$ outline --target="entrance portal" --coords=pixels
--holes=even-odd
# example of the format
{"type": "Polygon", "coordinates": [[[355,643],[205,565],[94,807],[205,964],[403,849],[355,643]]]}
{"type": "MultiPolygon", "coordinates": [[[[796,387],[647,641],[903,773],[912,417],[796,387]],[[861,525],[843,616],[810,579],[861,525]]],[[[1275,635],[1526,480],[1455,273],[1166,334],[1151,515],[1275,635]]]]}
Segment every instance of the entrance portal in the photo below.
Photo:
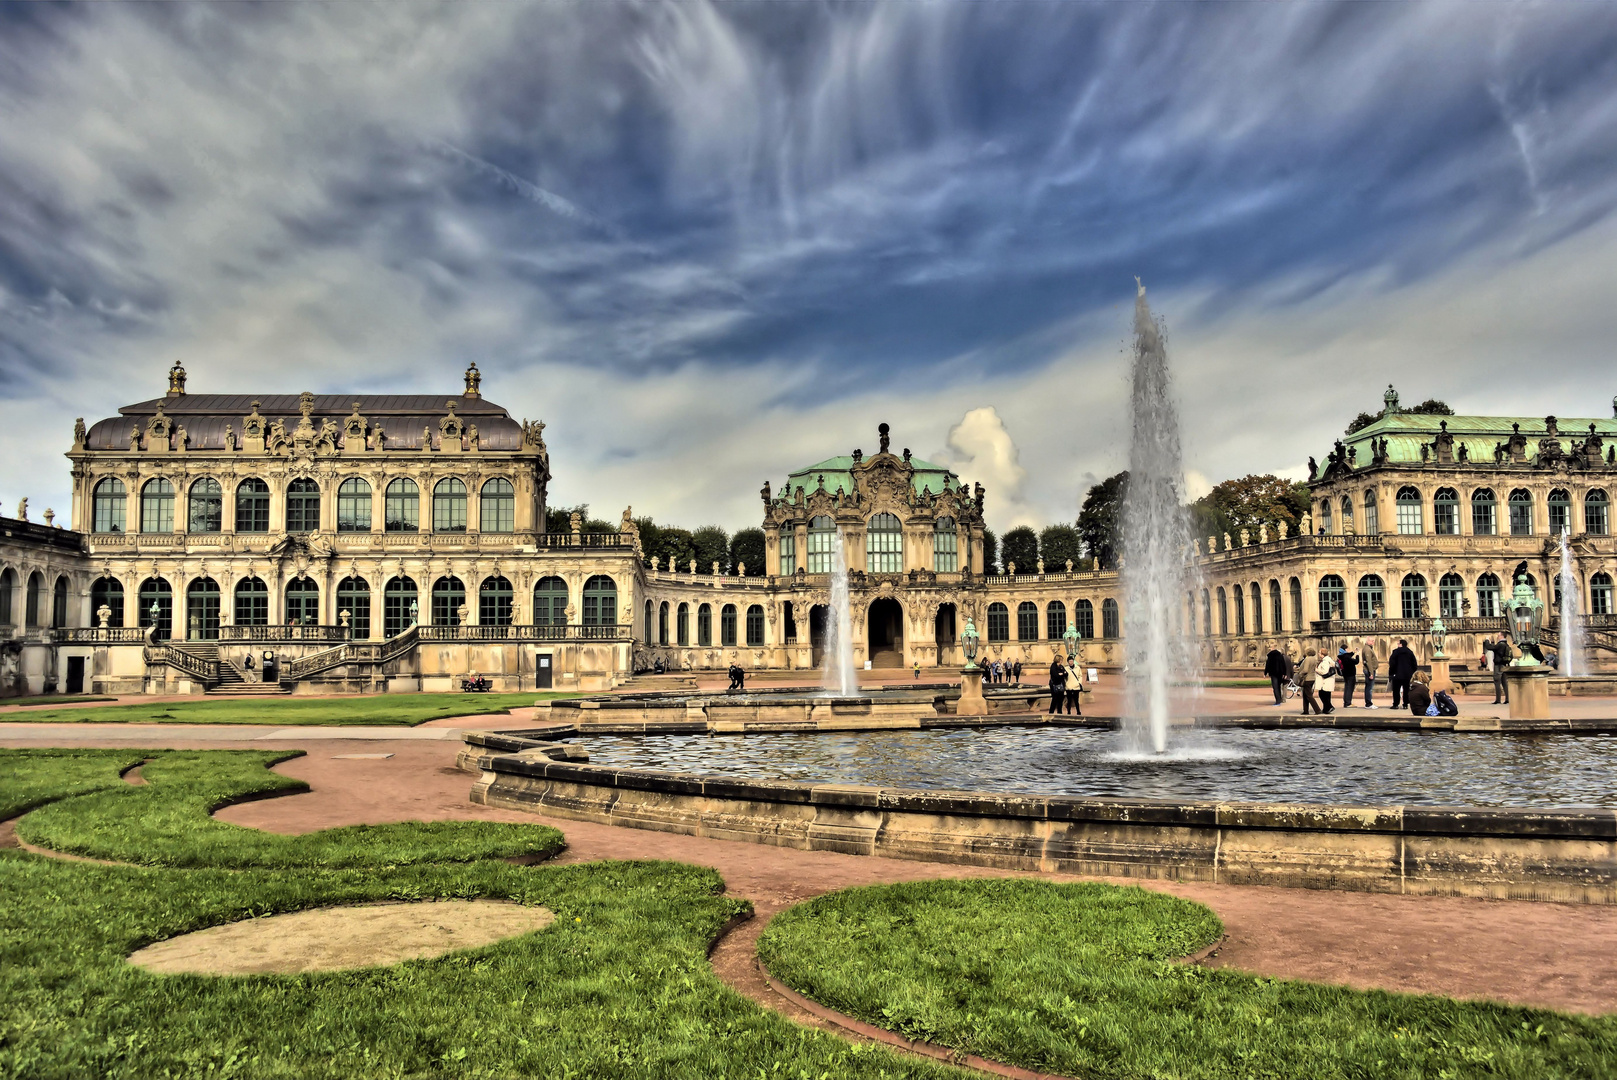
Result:
{"type": "Polygon", "coordinates": [[[873,602],[869,609],[867,621],[868,637],[868,654],[872,668],[898,668],[904,666],[903,617],[902,606],[893,598],[880,598],[873,602]]]}
{"type": "Polygon", "coordinates": [[[937,647],[937,662],[940,666],[954,663],[953,650],[957,643],[956,606],[950,603],[940,605],[935,618],[934,637],[937,647]]]}
{"type": "Polygon", "coordinates": [[[825,605],[814,605],[810,611],[810,629],[811,663],[816,668],[823,668],[824,664],[827,633],[827,623],[829,608],[825,605]]]}

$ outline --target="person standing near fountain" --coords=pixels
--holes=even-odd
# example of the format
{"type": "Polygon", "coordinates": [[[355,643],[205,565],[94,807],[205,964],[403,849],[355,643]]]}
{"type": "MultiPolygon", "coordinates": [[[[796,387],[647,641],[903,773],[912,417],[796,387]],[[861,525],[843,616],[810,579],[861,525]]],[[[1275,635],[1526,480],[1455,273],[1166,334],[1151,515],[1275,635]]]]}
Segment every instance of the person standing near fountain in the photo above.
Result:
{"type": "Polygon", "coordinates": [[[1319,715],[1321,711],[1315,696],[1315,686],[1318,674],[1318,663],[1316,659],[1316,650],[1308,648],[1296,674],[1302,689],[1301,697],[1303,702],[1302,715],[1308,715],[1310,711],[1319,715]]]}
{"type": "Polygon", "coordinates": [[[1373,689],[1377,668],[1376,645],[1374,639],[1366,638],[1361,641],[1361,657],[1363,670],[1364,704],[1366,708],[1375,709],[1372,698],[1373,689]]]}
{"type": "Polygon", "coordinates": [[[1506,672],[1512,658],[1510,645],[1506,634],[1501,633],[1492,649],[1493,682],[1496,696],[1493,704],[1509,704],[1509,693],[1506,672]]]}
{"type": "Polygon", "coordinates": [[[1322,715],[1329,715],[1335,711],[1332,700],[1337,672],[1336,664],[1328,652],[1323,651],[1316,666],[1316,688],[1323,707],[1319,710],[1322,715]]]}
{"type": "Polygon", "coordinates": [[[1050,715],[1059,715],[1066,696],[1067,671],[1060,658],[1052,659],[1049,674],[1049,686],[1051,698],[1049,711],[1050,715]]]}
{"type": "Polygon", "coordinates": [[[1272,647],[1269,651],[1266,659],[1265,674],[1270,680],[1274,697],[1274,705],[1279,706],[1284,703],[1283,688],[1286,678],[1286,665],[1284,656],[1277,647],[1272,647]]]}
{"type": "Polygon", "coordinates": [[[1409,684],[1420,667],[1413,651],[1408,648],[1407,640],[1400,637],[1398,645],[1389,656],[1388,665],[1388,679],[1392,694],[1392,707],[1396,709],[1407,699],[1409,684]]]}

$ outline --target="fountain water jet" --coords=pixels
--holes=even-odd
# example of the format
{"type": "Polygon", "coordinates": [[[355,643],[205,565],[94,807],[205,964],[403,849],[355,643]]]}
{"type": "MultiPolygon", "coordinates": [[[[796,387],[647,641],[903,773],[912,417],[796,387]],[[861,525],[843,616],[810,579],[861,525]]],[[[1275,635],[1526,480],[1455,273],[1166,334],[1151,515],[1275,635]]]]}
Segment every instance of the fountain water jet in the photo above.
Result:
{"type": "Polygon", "coordinates": [[[1190,527],[1183,500],[1183,468],[1179,420],[1172,396],[1162,324],[1151,314],[1143,284],[1139,284],[1135,313],[1131,401],[1132,423],[1128,479],[1122,507],[1122,581],[1125,600],[1123,618],[1128,654],[1123,734],[1137,751],[1165,752],[1171,718],[1191,716],[1200,685],[1198,659],[1184,631],[1181,604],[1187,588],[1196,591],[1186,580],[1186,557],[1191,548],[1190,527]]]}
{"type": "Polygon", "coordinates": [[[859,692],[853,654],[851,606],[848,576],[842,532],[839,528],[834,534],[832,546],[832,568],[830,576],[830,608],[826,618],[823,684],[828,691],[844,697],[858,696],[859,692]]]}
{"type": "Polygon", "coordinates": [[[1584,652],[1583,629],[1580,619],[1579,587],[1568,530],[1562,530],[1560,537],[1561,562],[1559,576],[1562,597],[1560,615],[1559,655],[1561,659],[1559,667],[1562,675],[1569,677],[1584,675],[1584,652]]]}

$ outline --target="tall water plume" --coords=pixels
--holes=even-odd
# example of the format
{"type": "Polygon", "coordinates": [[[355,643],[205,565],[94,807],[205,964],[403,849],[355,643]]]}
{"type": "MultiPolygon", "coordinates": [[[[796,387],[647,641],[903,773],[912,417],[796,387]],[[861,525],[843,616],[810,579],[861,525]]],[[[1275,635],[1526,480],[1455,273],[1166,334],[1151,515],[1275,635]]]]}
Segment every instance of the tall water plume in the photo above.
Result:
{"type": "Polygon", "coordinates": [[[1563,530],[1560,536],[1561,562],[1559,575],[1562,597],[1560,615],[1559,653],[1561,674],[1568,676],[1584,675],[1584,636],[1580,618],[1580,601],[1578,579],[1568,531],[1563,530]]]}
{"type": "Polygon", "coordinates": [[[1123,733],[1135,750],[1165,751],[1173,717],[1190,717],[1200,685],[1198,660],[1185,633],[1181,615],[1187,588],[1194,594],[1194,584],[1186,579],[1191,547],[1190,525],[1183,498],[1183,467],[1179,419],[1173,399],[1162,323],[1151,314],[1144,286],[1139,284],[1135,311],[1131,404],[1132,423],[1128,480],[1122,507],[1122,533],[1125,649],[1128,661],[1123,733]]]}
{"type": "Polygon", "coordinates": [[[823,684],[828,691],[846,697],[858,695],[859,691],[854,663],[850,593],[842,532],[839,528],[834,535],[832,547],[832,568],[829,585],[830,605],[825,625],[824,667],[823,684]]]}

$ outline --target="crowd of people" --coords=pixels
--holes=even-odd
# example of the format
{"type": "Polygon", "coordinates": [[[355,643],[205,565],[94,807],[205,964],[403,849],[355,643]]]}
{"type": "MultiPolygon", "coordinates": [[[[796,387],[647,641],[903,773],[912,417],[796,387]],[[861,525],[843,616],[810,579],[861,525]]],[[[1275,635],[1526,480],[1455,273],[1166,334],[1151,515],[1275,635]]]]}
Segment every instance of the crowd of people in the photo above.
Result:
{"type": "MultiPolygon", "coordinates": [[[[1302,714],[1328,715],[1355,702],[1356,691],[1362,686],[1363,708],[1376,709],[1374,697],[1379,669],[1374,640],[1365,640],[1362,654],[1353,650],[1346,641],[1339,644],[1334,654],[1328,649],[1308,648],[1300,661],[1295,661],[1278,649],[1270,649],[1263,672],[1270,681],[1276,706],[1284,706],[1288,692],[1302,699],[1302,714]],[[1340,681],[1341,696],[1336,697],[1340,681]]],[[[1385,679],[1391,698],[1390,708],[1407,708],[1415,715],[1456,716],[1459,709],[1448,689],[1432,690],[1428,676],[1405,638],[1401,638],[1386,660],[1385,679]]],[[[1500,634],[1497,640],[1485,643],[1481,666],[1492,668],[1496,704],[1509,703],[1505,672],[1515,655],[1506,635],[1500,634]]],[[[1532,654],[1542,663],[1546,659],[1534,649],[1532,654]]]]}

